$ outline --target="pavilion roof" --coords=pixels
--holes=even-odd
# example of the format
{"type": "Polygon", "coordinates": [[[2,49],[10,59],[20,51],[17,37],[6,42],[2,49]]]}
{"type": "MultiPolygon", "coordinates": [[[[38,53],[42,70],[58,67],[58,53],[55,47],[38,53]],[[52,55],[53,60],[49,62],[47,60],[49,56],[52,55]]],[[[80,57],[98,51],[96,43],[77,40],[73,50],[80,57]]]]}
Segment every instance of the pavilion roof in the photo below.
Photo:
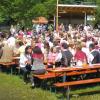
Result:
{"type": "Polygon", "coordinates": [[[60,13],[66,13],[70,12],[73,13],[85,13],[86,12],[88,14],[93,14],[96,10],[97,6],[95,5],[81,5],[83,4],[77,5],[72,5],[62,4],[58,4],[59,12],[60,13]]]}

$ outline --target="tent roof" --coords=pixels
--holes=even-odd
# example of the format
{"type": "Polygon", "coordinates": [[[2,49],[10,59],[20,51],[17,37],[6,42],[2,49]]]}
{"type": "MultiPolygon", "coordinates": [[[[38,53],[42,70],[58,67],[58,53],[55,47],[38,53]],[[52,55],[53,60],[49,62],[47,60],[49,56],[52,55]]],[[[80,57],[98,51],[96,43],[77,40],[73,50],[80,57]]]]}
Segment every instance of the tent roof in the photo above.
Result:
{"type": "Polygon", "coordinates": [[[33,23],[37,23],[46,24],[48,23],[48,20],[44,17],[37,17],[37,18],[32,20],[33,23]]]}

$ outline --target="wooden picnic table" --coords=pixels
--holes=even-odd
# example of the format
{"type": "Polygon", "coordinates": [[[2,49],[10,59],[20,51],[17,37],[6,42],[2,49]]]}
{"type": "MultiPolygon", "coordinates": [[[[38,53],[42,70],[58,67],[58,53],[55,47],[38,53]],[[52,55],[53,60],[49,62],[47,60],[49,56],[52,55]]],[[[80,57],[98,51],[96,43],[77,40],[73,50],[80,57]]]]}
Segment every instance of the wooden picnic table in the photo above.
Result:
{"type": "Polygon", "coordinates": [[[100,72],[100,64],[94,64],[91,66],[88,65],[84,67],[59,67],[54,69],[52,68],[48,68],[47,71],[50,72],[54,73],[55,74],[55,78],[56,77],[62,74],[63,77],[63,81],[64,83],[66,79],[64,78],[67,76],[72,76],[86,74],[93,73],[100,72]]]}
{"type": "Polygon", "coordinates": [[[16,56],[14,56],[13,58],[12,56],[12,61],[10,62],[0,62],[0,65],[4,65],[2,67],[9,69],[11,69],[11,75],[13,72],[13,67],[12,66],[17,64],[18,66],[20,57],[16,56]]]}
{"type": "Polygon", "coordinates": [[[16,56],[12,57],[12,60],[16,63],[14,64],[19,64],[20,57],[19,56],[16,56]]]}
{"type": "Polygon", "coordinates": [[[94,69],[99,70],[100,68],[100,64],[94,64],[91,66],[87,65],[86,67],[59,67],[54,69],[52,68],[48,68],[47,71],[50,72],[56,73],[59,72],[57,73],[62,72],[67,72],[78,71],[89,70],[93,70],[94,69]]]}
{"type": "Polygon", "coordinates": [[[60,67],[53,69],[54,68],[49,68],[45,69],[47,70],[47,73],[42,75],[32,75],[38,78],[43,80],[44,79],[54,78],[58,77],[67,76],[72,76],[86,74],[95,73],[99,71],[100,71],[100,64],[98,64],[91,66],[87,65],[86,67],[60,67]]]}
{"type": "Polygon", "coordinates": [[[12,57],[13,60],[19,60],[21,58],[19,57],[12,57]]]}
{"type": "MultiPolygon", "coordinates": [[[[64,76],[63,77],[63,82],[58,82],[54,83],[54,86],[57,87],[64,87],[66,89],[67,93],[67,97],[67,98],[65,99],[70,100],[70,94],[69,96],[70,91],[70,87],[72,86],[84,84],[96,83],[99,82],[100,84],[100,64],[94,64],[90,66],[88,65],[84,67],[74,67],[62,68],[48,69],[49,72],[51,72],[55,73],[56,76],[58,73],[62,73],[66,75],[64,76]],[[80,75],[84,74],[82,75],[86,74],[90,74],[88,73],[96,73],[99,75],[98,79],[96,75],[96,78],[92,78],[94,77],[88,79],[82,80],[84,79],[73,81],[68,81],[66,82],[64,78],[66,76],[80,75]]],[[[63,94],[65,94],[66,93],[64,90],[63,94]]]]}
{"type": "MultiPolygon", "coordinates": [[[[36,78],[43,80],[43,82],[48,79],[54,79],[54,78],[56,79],[57,77],[61,77],[63,78],[62,82],[58,83],[60,82],[57,82],[57,80],[54,80],[54,84],[51,84],[51,86],[59,87],[65,87],[66,90],[67,88],[67,100],[70,100],[69,93],[70,89],[69,87],[76,85],[87,84],[91,83],[95,83],[100,82],[100,78],[96,78],[92,79],[91,78],[83,80],[83,79],[72,81],[67,81],[67,83],[65,77],[70,76],[75,76],[87,74],[98,73],[99,76],[100,70],[100,64],[94,64],[90,66],[88,65],[87,65],[80,67],[75,67],[77,66],[71,67],[65,67],[51,68],[47,68],[47,73],[42,75],[34,75],[34,77],[38,77],[36,78]]],[[[45,84],[44,82],[43,84],[45,84]]],[[[53,87],[49,87],[51,88],[53,87]]]]}

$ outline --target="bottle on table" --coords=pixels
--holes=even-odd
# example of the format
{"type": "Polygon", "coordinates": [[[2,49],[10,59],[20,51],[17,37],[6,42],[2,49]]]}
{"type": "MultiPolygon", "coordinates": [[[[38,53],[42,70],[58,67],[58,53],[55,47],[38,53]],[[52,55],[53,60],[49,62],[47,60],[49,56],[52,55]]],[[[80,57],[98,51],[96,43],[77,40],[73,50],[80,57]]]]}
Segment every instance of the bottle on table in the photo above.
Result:
{"type": "Polygon", "coordinates": [[[75,61],[74,56],[71,60],[70,65],[70,67],[72,67],[76,66],[76,59],[75,61]]]}

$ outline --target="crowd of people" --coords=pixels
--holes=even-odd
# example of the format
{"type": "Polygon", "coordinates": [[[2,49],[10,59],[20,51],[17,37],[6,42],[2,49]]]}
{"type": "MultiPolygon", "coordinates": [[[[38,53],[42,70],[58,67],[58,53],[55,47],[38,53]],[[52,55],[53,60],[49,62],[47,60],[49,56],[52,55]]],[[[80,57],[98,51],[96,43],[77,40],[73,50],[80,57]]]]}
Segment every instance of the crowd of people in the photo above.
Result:
{"type": "MultiPolygon", "coordinates": [[[[27,81],[27,76],[29,73],[34,74],[42,74],[46,73],[46,68],[64,67],[68,67],[75,66],[82,67],[82,65],[87,64],[93,64],[100,63],[100,33],[99,29],[95,29],[90,25],[77,25],[73,27],[70,23],[68,26],[64,26],[63,24],[60,24],[58,28],[58,31],[55,31],[53,27],[51,25],[48,29],[47,25],[37,24],[39,25],[34,25],[34,28],[32,29],[26,28],[18,29],[18,30],[12,25],[10,29],[10,33],[6,33],[8,34],[1,32],[0,35],[0,62],[11,62],[13,56],[19,56],[20,58],[19,63],[20,69],[21,69],[23,73],[23,77],[25,82],[27,81]]],[[[31,76],[31,81],[33,87],[34,85],[34,78],[35,77],[31,76]]]]}

